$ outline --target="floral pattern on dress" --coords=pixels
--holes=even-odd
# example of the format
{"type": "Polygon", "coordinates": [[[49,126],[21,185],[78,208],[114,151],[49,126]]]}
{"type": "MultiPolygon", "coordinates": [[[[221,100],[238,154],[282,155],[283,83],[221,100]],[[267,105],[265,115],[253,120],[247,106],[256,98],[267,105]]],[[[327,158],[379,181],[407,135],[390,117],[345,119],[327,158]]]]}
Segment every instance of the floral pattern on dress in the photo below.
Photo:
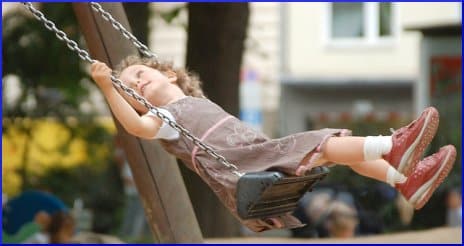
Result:
{"type": "MultiPolygon", "coordinates": [[[[324,129],[292,135],[278,139],[272,139],[236,118],[230,118],[203,140],[210,145],[222,155],[238,167],[240,172],[263,171],[276,168],[289,173],[295,172],[303,161],[314,156],[317,160],[317,155],[311,156],[312,153],[320,154],[318,148],[328,136],[343,135],[345,131],[341,129],[324,129]]],[[[201,151],[194,155],[197,165],[191,157],[195,146],[192,141],[181,135],[182,141],[167,141],[164,147],[177,156],[184,156],[185,164],[196,171],[234,216],[250,229],[254,231],[262,231],[270,229],[275,229],[275,225],[266,223],[266,221],[258,219],[241,220],[237,213],[236,206],[236,189],[238,178],[222,165],[205,153],[201,151]]],[[[188,97],[165,106],[176,118],[178,123],[187,129],[195,136],[201,136],[217,123],[226,117],[232,116],[217,105],[208,100],[198,98],[188,97]]],[[[277,217],[286,228],[303,226],[303,224],[290,214],[277,217]]]]}
{"type": "Polygon", "coordinates": [[[290,137],[279,139],[276,143],[273,149],[273,151],[278,153],[280,154],[284,154],[289,153],[295,148],[296,144],[296,140],[294,136],[290,136],[290,137]]]}
{"type": "Polygon", "coordinates": [[[236,147],[243,147],[251,145],[254,143],[258,136],[258,135],[255,131],[250,128],[245,126],[242,124],[235,122],[233,124],[233,133],[229,135],[226,137],[226,141],[229,146],[236,147]]]}

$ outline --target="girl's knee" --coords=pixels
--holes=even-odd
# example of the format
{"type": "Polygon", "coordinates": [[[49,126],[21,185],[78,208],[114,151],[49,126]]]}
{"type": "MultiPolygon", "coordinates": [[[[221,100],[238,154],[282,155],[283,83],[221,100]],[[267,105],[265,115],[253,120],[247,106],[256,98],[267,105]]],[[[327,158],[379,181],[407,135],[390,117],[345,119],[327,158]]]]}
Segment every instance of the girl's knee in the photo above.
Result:
{"type": "Polygon", "coordinates": [[[322,158],[327,159],[327,155],[328,151],[330,151],[331,142],[333,142],[335,138],[339,138],[339,136],[328,136],[322,141],[318,148],[318,152],[320,152],[322,156],[322,158]]]}

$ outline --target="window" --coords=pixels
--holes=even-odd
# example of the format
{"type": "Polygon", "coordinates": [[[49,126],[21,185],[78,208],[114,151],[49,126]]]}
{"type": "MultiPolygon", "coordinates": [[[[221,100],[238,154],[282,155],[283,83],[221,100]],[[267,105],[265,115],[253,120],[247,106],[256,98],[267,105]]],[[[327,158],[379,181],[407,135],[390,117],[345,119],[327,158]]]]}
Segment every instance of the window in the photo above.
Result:
{"type": "Polygon", "coordinates": [[[378,21],[379,21],[378,25],[379,29],[379,36],[383,37],[392,35],[392,7],[392,3],[390,2],[380,2],[378,7],[379,15],[378,21]]]}
{"type": "Polygon", "coordinates": [[[332,38],[343,38],[347,37],[352,38],[360,38],[365,35],[364,31],[363,10],[363,3],[332,3],[332,38]]]}
{"type": "Polygon", "coordinates": [[[396,4],[389,2],[347,3],[328,3],[327,24],[327,41],[331,44],[376,44],[384,42],[389,42],[397,36],[397,23],[396,4]]]}

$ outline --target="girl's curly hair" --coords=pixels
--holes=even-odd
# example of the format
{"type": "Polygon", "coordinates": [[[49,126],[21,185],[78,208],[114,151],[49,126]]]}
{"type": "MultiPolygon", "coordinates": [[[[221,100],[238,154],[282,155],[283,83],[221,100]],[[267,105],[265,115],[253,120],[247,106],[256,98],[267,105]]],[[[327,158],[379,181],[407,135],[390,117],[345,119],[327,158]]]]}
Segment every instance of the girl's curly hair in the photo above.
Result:
{"type": "Polygon", "coordinates": [[[166,62],[158,61],[148,58],[142,58],[132,55],[127,57],[119,63],[114,70],[114,76],[119,77],[122,71],[126,68],[132,65],[144,65],[156,69],[162,73],[166,72],[171,71],[175,73],[177,77],[177,84],[180,88],[187,96],[198,97],[204,97],[204,94],[201,88],[201,82],[197,75],[182,68],[174,68],[172,62],[166,62]]]}

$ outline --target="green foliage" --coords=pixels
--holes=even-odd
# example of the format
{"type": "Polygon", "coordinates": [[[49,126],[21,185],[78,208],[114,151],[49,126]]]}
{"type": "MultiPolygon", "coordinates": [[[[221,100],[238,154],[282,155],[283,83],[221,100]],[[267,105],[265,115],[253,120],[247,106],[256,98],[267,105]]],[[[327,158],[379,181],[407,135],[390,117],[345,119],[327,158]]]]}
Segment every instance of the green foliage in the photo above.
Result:
{"type": "MultiPolygon", "coordinates": [[[[3,80],[2,89],[9,86],[5,81],[5,77],[12,75],[19,79],[20,89],[19,99],[12,105],[7,106],[3,105],[3,117],[13,119],[17,117],[26,118],[35,118],[52,117],[63,123],[71,132],[71,139],[78,138],[85,139],[88,147],[88,162],[71,168],[53,167],[42,175],[26,175],[27,171],[33,164],[27,167],[28,157],[25,150],[21,167],[18,171],[21,174],[23,189],[34,188],[49,190],[65,201],[67,205],[72,205],[74,200],[79,197],[83,199],[86,207],[91,209],[94,215],[94,230],[98,232],[109,232],[118,228],[118,213],[122,206],[123,194],[118,170],[116,164],[112,162],[110,147],[112,147],[113,136],[96,122],[96,118],[93,112],[88,113],[80,111],[81,102],[88,101],[88,96],[95,86],[89,86],[85,84],[90,79],[86,70],[86,63],[80,59],[76,53],[72,51],[49,30],[25,9],[18,9],[3,16],[2,26],[3,50],[3,80]],[[70,116],[75,117],[74,121],[86,124],[77,126],[71,126],[68,121],[70,116]],[[111,146],[103,152],[101,146],[105,144],[111,146]],[[32,99],[37,103],[31,105],[27,102],[32,99]]],[[[63,30],[71,40],[76,41],[82,49],[86,49],[72,8],[70,3],[39,3],[35,5],[44,13],[46,18],[54,22],[57,28],[63,30]]],[[[25,125],[21,131],[30,139],[32,130],[31,125],[25,125]]],[[[29,139],[23,148],[27,149],[33,143],[29,139]]],[[[4,124],[3,126],[4,133],[8,130],[4,124]]],[[[5,102],[5,95],[2,95],[2,101],[5,102]]],[[[65,148],[57,151],[67,151],[65,148]]]]}
{"type": "Polygon", "coordinates": [[[186,22],[181,20],[180,17],[182,12],[184,11],[188,11],[187,9],[187,5],[181,5],[168,10],[155,10],[155,14],[160,16],[159,17],[170,26],[180,26],[187,31],[188,25],[186,22]]]}
{"type": "MultiPolygon", "coordinates": [[[[4,60],[2,76],[15,75],[19,77],[21,85],[21,98],[16,105],[11,108],[6,108],[5,116],[60,116],[72,114],[79,115],[78,106],[81,101],[88,96],[89,90],[81,84],[82,78],[89,78],[77,55],[67,48],[66,44],[58,39],[55,34],[44,27],[42,23],[24,11],[14,11],[5,15],[2,22],[3,34],[3,54],[4,60]],[[26,111],[22,106],[25,102],[28,95],[32,95],[38,103],[33,109],[26,111]]],[[[71,40],[79,40],[80,36],[74,15],[70,4],[54,4],[41,4],[41,10],[47,18],[55,22],[57,27],[65,32],[71,40]]]]}
{"type": "Polygon", "coordinates": [[[180,6],[175,8],[174,8],[168,11],[160,12],[159,14],[162,19],[167,23],[170,24],[178,17],[181,11],[181,10],[186,9],[186,6],[180,6]]]}

